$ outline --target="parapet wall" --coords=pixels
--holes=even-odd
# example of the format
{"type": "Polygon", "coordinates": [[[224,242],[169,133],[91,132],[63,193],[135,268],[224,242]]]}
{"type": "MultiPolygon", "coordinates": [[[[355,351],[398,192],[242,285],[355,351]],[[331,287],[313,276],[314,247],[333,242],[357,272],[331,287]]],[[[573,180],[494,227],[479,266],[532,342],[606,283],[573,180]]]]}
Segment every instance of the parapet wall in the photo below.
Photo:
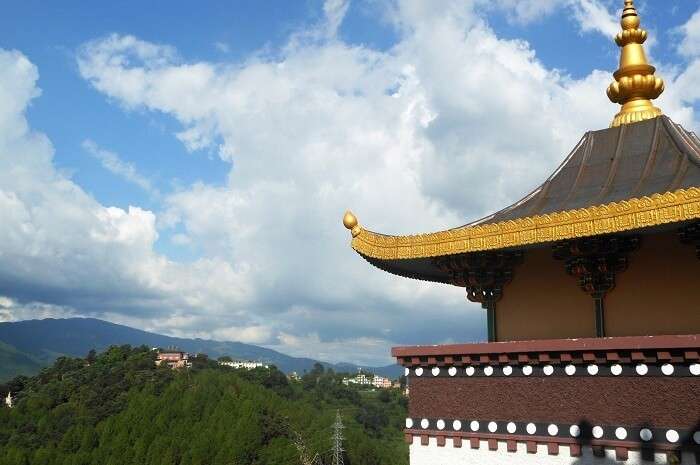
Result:
{"type": "Polygon", "coordinates": [[[427,463],[503,463],[489,459],[488,454],[522,456],[523,463],[597,463],[589,460],[618,461],[650,460],[662,456],[695,464],[700,457],[700,335],[684,335],[507,342],[497,343],[396,348],[391,352],[405,368],[410,387],[409,416],[406,420],[406,439],[411,445],[411,465],[427,463]],[[566,455],[567,459],[530,460],[543,452],[546,457],[566,455]],[[432,455],[436,456],[432,462],[425,461],[432,455]]]}

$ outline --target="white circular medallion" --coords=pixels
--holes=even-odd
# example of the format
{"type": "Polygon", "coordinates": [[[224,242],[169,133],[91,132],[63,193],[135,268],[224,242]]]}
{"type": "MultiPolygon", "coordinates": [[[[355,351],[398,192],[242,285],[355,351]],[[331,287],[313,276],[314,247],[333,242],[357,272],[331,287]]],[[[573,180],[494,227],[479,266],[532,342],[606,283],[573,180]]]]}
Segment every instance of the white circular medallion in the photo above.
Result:
{"type": "Polygon", "coordinates": [[[593,436],[597,439],[599,439],[603,436],[604,432],[603,428],[599,426],[595,426],[594,428],[593,426],[592,432],[593,436]]]}
{"type": "Polygon", "coordinates": [[[679,434],[676,430],[671,429],[666,432],[666,438],[668,442],[675,443],[679,440],[679,434]]]}
{"type": "Polygon", "coordinates": [[[547,431],[550,436],[555,436],[557,435],[559,430],[558,429],[557,425],[553,424],[550,424],[548,427],[547,431]]]}
{"type": "Polygon", "coordinates": [[[592,364],[587,367],[587,371],[589,375],[593,376],[597,375],[599,371],[599,367],[597,365],[593,364],[592,364]]]}
{"type": "Polygon", "coordinates": [[[646,442],[650,441],[652,439],[653,435],[652,431],[650,429],[646,428],[642,428],[640,431],[639,435],[642,440],[646,442]]]}
{"type": "Polygon", "coordinates": [[[693,439],[696,444],[700,445],[700,431],[696,431],[693,435],[693,439]]]}
{"type": "Polygon", "coordinates": [[[468,366],[465,371],[468,376],[473,376],[475,372],[475,368],[471,366],[468,366]]]}
{"type": "Polygon", "coordinates": [[[581,433],[581,429],[580,429],[579,425],[571,425],[569,429],[569,432],[572,437],[579,437],[581,433]]]}
{"type": "Polygon", "coordinates": [[[417,367],[414,372],[416,376],[421,377],[423,373],[423,368],[421,367],[417,367]]]}
{"type": "Polygon", "coordinates": [[[438,376],[440,372],[440,368],[438,367],[433,367],[431,371],[432,375],[434,376],[438,376]]]}
{"type": "Polygon", "coordinates": [[[692,375],[697,376],[699,376],[700,374],[700,364],[696,363],[689,365],[689,369],[692,375]]]}
{"type": "Polygon", "coordinates": [[[575,374],[576,372],[576,367],[573,365],[570,364],[565,367],[565,373],[569,376],[571,376],[575,374]]]}
{"type": "Polygon", "coordinates": [[[491,433],[495,433],[497,430],[497,423],[492,421],[488,423],[488,429],[491,433]]]}
{"type": "Polygon", "coordinates": [[[444,420],[440,419],[436,423],[438,430],[443,430],[445,428],[445,424],[444,420]]]}
{"type": "Polygon", "coordinates": [[[618,427],[617,429],[616,427],[615,434],[616,438],[620,440],[623,440],[627,438],[627,433],[626,429],[622,427],[618,427]]]}
{"type": "Polygon", "coordinates": [[[479,422],[475,420],[470,423],[470,429],[473,431],[478,431],[479,427],[479,422]]]}
{"type": "Polygon", "coordinates": [[[493,373],[493,367],[489,366],[488,366],[484,368],[484,374],[487,376],[491,376],[493,373]]]}
{"type": "Polygon", "coordinates": [[[636,364],[635,370],[638,375],[643,376],[647,374],[648,372],[648,366],[645,364],[641,363],[637,365],[636,364]]]}
{"type": "Polygon", "coordinates": [[[406,418],[405,423],[406,428],[410,429],[413,428],[414,423],[412,419],[410,418],[406,418]]]}
{"type": "Polygon", "coordinates": [[[461,430],[462,426],[462,424],[460,420],[454,420],[453,423],[453,430],[457,431],[461,430]]]}
{"type": "Polygon", "coordinates": [[[554,370],[553,366],[551,365],[546,365],[543,369],[543,371],[546,376],[550,376],[553,374],[554,370]]]}
{"type": "Polygon", "coordinates": [[[405,368],[404,370],[404,374],[405,376],[409,376],[410,372],[410,369],[409,368],[405,368]]]}
{"type": "Polygon", "coordinates": [[[424,418],[425,419],[422,419],[420,424],[423,429],[427,429],[429,426],[429,420],[424,418]]]}
{"type": "Polygon", "coordinates": [[[507,366],[503,367],[502,371],[505,376],[509,376],[512,374],[513,370],[512,366],[507,366]]]}
{"type": "Polygon", "coordinates": [[[661,370],[664,375],[669,376],[673,374],[674,372],[674,366],[671,364],[667,363],[662,365],[661,370]]]}
{"type": "Polygon", "coordinates": [[[611,373],[615,376],[619,376],[622,372],[623,370],[621,365],[617,364],[613,364],[610,368],[611,373]]]}
{"type": "Polygon", "coordinates": [[[528,434],[532,435],[536,433],[537,429],[535,424],[533,423],[528,423],[526,427],[526,430],[528,434]]]}
{"type": "Polygon", "coordinates": [[[522,371],[523,375],[528,376],[530,376],[531,375],[533,371],[533,367],[530,365],[526,365],[522,367],[522,371]]]}
{"type": "MultiPolygon", "coordinates": [[[[517,428],[516,424],[512,422],[509,422],[507,425],[507,431],[512,434],[516,432],[517,428]]],[[[697,432],[696,434],[698,434],[697,432]]]]}
{"type": "Polygon", "coordinates": [[[457,372],[457,368],[455,367],[450,367],[448,370],[448,372],[449,376],[453,377],[455,376],[457,372]]]}

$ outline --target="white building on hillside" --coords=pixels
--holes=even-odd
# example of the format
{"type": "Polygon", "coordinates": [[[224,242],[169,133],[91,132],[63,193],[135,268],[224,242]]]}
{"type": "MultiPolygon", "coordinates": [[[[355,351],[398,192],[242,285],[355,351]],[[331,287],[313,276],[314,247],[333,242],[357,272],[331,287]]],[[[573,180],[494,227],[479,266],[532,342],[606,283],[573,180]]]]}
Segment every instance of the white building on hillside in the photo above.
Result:
{"type": "Polygon", "coordinates": [[[387,389],[392,387],[392,383],[390,379],[380,376],[376,376],[376,374],[372,380],[372,385],[375,387],[383,389],[387,389]]]}
{"type": "Polygon", "coordinates": [[[381,376],[373,375],[368,376],[364,373],[359,372],[355,377],[351,378],[344,378],[342,382],[346,386],[350,384],[362,385],[371,386],[384,389],[392,387],[392,383],[390,379],[381,376]]]}
{"type": "Polygon", "coordinates": [[[12,397],[11,392],[8,392],[6,397],[5,400],[5,404],[8,408],[12,408],[13,406],[13,401],[12,397]]]}
{"type": "Polygon", "coordinates": [[[235,369],[242,369],[251,370],[257,368],[269,368],[269,365],[263,363],[258,361],[249,361],[235,360],[233,361],[223,361],[219,362],[220,365],[225,366],[231,367],[235,369]]]}

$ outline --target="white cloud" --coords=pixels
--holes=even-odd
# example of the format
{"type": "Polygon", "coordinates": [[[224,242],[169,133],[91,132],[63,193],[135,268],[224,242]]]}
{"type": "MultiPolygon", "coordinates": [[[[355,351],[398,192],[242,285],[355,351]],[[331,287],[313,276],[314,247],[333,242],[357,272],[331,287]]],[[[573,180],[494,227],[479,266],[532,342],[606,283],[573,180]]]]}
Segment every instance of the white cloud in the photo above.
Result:
{"type": "Polygon", "coordinates": [[[279,344],[270,346],[271,348],[280,350],[293,356],[305,356],[310,353],[318,354],[318,358],[324,360],[338,359],[336,354],[343,353],[342,361],[360,366],[376,366],[376,361],[385,358],[386,346],[386,341],[380,338],[360,337],[352,339],[322,340],[317,333],[312,333],[300,335],[281,333],[279,337],[279,344]]]}
{"type": "Polygon", "coordinates": [[[7,297],[0,295],[0,322],[10,322],[31,319],[56,318],[65,318],[78,316],[72,308],[40,302],[29,302],[19,303],[7,297]]]}
{"type": "Polygon", "coordinates": [[[676,32],[680,34],[681,39],[677,50],[686,58],[687,62],[685,66],[661,70],[667,81],[666,89],[659,102],[667,112],[671,109],[682,115],[682,122],[689,124],[696,132],[700,132],[700,126],[694,123],[696,118],[694,110],[700,102],[700,88],[698,84],[700,80],[700,33],[698,29],[700,25],[700,7],[676,32]],[[670,76],[672,83],[668,84],[670,76]]]}
{"type": "Polygon", "coordinates": [[[273,339],[274,332],[271,327],[260,325],[256,325],[245,327],[235,326],[230,326],[222,328],[218,328],[202,335],[206,337],[217,340],[233,340],[253,344],[269,344],[273,339]]]}
{"type": "Polygon", "coordinates": [[[344,209],[352,207],[366,226],[392,233],[442,229],[475,218],[514,199],[543,179],[588,127],[604,127],[615,110],[602,93],[609,76],[600,72],[583,81],[572,81],[542,66],[526,42],[500,40],[481,20],[456,2],[445,5],[448,13],[437,15],[417,3],[402,2],[393,19],[405,33],[397,47],[386,53],[333,40],[291,43],[279,59],[254,58],[240,66],[202,62],[181,63],[169,47],[162,53],[132,37],[113,36],[86,45],[79,58],[81,73],[95,88],[125,105],[168,113],[183,123],[180,136],[189,148],[215,148],[225,161],[235,161],[226,187],[198,184],[166,198],[167,216],[185,230],[185,236],[205,249],[205,255],[248,267],[256,296],[250,309],[258,321],[270,321],[280,349],[290,342],[280,335],[321,335],[313,350],[339,357],[333,345],[345,341],[350,352],[362,337],[387,341],[387,328],[395,341],[416,342],[428,307],[437,321],[422,342],[460,336],[449,329],[455,319],[463,322],[462,338],[474,338],[484,330],[475,326],[483,317],[481,309],[467,303],[462,290],[392,277],[370,267],[348,248],[348,234],[339,223],[344,209]],[[140,62],[125,58],[136,55],[127,43],[154,51],[140,62]]]}
{"type": "Polygon", "coordinates": [[[99,161],[105,169],[133,184],[134,184],[150,194],[158,195],[158,191],[153,186],[150,180],[139,173],[134,165],[124,161],[115,153],[99,147],[93,140],[87,139],[82,142],[83,149],[99,161]]]}
{"type": "Polygon", "coordinates": [[[503,12],[509,21],[523,25],[540,21],[556,13],[559,19],[564,21],[573,20],[578,26],[581,32],[598,32],[611,39],[615,36],[619,29],[619,18],[609,7],[611,1],[597,0],[501,0],[494,2],[487,0],[482,0],[481,4],[486,8],[495,8],[503,12]]]}
{"type": "Polygon", "coordinates": [[[678,45],[678,52],[688,57],[693,58],[700,56],[700,8],[689,19],[686,23],[679,28],[682,38],[678,45]]]}
{"type": "Polygon", "coordinates": [[[219,259],[209,257],[186,265],[173,262],[153,252],[153,246],[158,237],[154,213],[135,206],[125,209],[102,206],[52,166],[53,148],[45,135],[30,130],[24,113],[31,100],[40,94],[36,86],[37,70],[21,53],[0,50],[0,208],[3,224],[0,230],[0,294],[14,301],[13,309],[23,308],[25,318],[36,308],[38,317],[56,309],[56,313],[103,314],[112,311],[139,315],[146,319],[154,315],[176,315],[205,309],[211,315],[233,315],[245,321],[240,312],[228,310],[245,304],[252,292],[246,281],[246,269],[219,259]]]}
{"type": "MultiPolygon", "coordinates": [[[[507,204],[527,192],[552,171],[586,130],[606,127],[616,110],[603,93],[611,78],[609,71],[595,71],[578,81],[542,66],[527,42],[499,39],[467,2],[452,1],[438,11],[422,2],[398,2],[390,18],[402,35],[395,47],[386,53],[333,40],[307,42],[295,36],[279,58],[255,57],[237,66],[208,62],[180,63],[169,48],[126,66],[122,54],[133,55],[122,43],[138,43],[138,39],[115,36],[87,45],[79,59],[83,76],[108,97],[174,116],[184,127],[179,136],[190,149],[215,148],[225,161],[234,161],[227,186],[194,185],[167,198],[167,216],[184,228],[187,237],[206,249],[206,255],[248,265],[257,292],[253,312],[272,323],[279,349],[301,347],[332,357],[339,342],[361,353],[360,338],[409,342],[466,338],[450,328],[456,319],[473,337],[479,332],[472,326],[483,317],[481,310],[466,303],[461,290],[390,277],[370,267],[349,250],[347,233],[338,222],[345,208],[352,207],[366,226],[388,233],[428,231],[457,225],[507,204]],[[112,75],[125,76],[125,82],[113,81],[112,75]]],[[[595,19],[587,27],[607,34],[616,25],[600,2],[583,0],[569,4],[595,19]]]]}
{"type": "Polygon", "coordinates": [[[599,0],[569,0],[569,5],[573,10],[575,18],[578,22],[580,29],[584,32],[596,31],[611,39],[620,31],[619,18],[610,11],[606,5],[599,0]]]}
{"type": "Polygon", "coordinates": [[[350,4],[350,0],[325,0],[324,3],[323,8],[325,19],[325,25],[326,35],[330,37],[335,37],[342,22],[348,10],[350,4]]]}
{"type": "MultiPolygon", "coordinates": [[[[21,300],[20,288],[39,283],[46,301],[74,307],[82,313],[97,312],[111,320],[181,335],[196,334],[258,342],[297,355],[339,360],[389,362],[389,344],[470,340],[484,334],[482,309],[466,302],[461,289],[396,278],[369,266],[348,247],[349,235],[339,222],[345,209],[352,208],[365,226],[386,233],[411,233],[455,226],[506,205],[545,179],[586,130],[606,127],[617,109],[604,95],[611,71],[593,71],[583,79],[574,79],[542,65],[527,42],[502,39],[486,24],[474,3],[452,0],[437,9],[424,1],[397,1],[390,17],[400,36],[395,46],[385,51],[345,43],[335,35],[347,10],[347,3],[327,3],[323,23],[313,26],[313,34],[295,33],[275,57],[257,54],[240,63],[184,62],[173,48],[117,34],[85,44],[77,58],[81,75],[99,91],[124,108],[165,113],[182,125],[176,135],[189,150],[212,149],[232,165],[225,185],[195,184],[164,197],[164,211],[155,213],[136,207],[125,209],[102,206],[51,167],[51,148],[46,138],[27,130],[23,110],[36,93],[36,70],[18,53],[12,64],[24,63],[25,72],[0,80],[0,98],[5,86],[13,86],[7,105],[0,106],[1,134],[17,133],[15,146],[0,151],[8,167],[27,167],[0,182],[0,210],[8,212],[8,226],[0,229],[0,242],[13,254],[0,269],[0,283],[14,283],[12,294],[0,286],[0,293],[21,300]],[[201,247],[203,257],[189,264],[175,262],[153,251],[159,228],[173,228],[172,242],[201,247]]],[[[664,109],[691,127],[694,123],[688,101],[670,91],[664,109]]],[[[692,81],[687,69],[670,77],[669,85],[692,81]]],[[[596,30],[609,28],[603,20],[596,30]]]]}

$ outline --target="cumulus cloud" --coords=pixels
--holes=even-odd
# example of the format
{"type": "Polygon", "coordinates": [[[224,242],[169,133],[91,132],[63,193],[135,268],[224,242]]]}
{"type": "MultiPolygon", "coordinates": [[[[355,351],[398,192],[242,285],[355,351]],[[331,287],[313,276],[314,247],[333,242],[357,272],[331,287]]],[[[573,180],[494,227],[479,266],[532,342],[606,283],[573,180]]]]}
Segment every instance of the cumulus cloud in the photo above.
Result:
{"type": "Polygon", "coordinates": [[[80,316],[72,308],[40,302],[17,302],[7,297],[0,295],[0,322],[10,322],[31,319],[56,318],[66,318],[80,316]]]}
{"type": "MultiPolygon", "coordinates": [[[[188,238],[205,247],[207,254],[250,266],[258,294],[254,311],[275,325],[276,348],[312,347],[316,353],[332,353],[336,343],[344,341],[359,357],[368,349],[357,342],[362,338],[405,343],[472,339],[481,335],[482,310],[465,303],[461,290],[394,278],[369,267],[349,250],[347,233],[337,222],[345,208],[352,207],[366,226],[388,233],[427,231],[458,225],[516,200],[550,173],[586,129],[606,127],[616,109],[604,96],[611,72],[598,70],[577,81],[541,65],[527,42],[500,39],[483,20],[473,2],[446,2],[439,11],[421,2],[399,2],[391,12],[391,20],[402,37],[387,53],[334,40],[300,42],[297,35],[277,58],[255,57],[239,65],[206,62],[182,63],[168,46],[141,61],[124,65],[135,37],[113,36],[86,45],[79,61],[83,76],[108,97],[172,115],[184,126],[179,136],[189,148],[214,148],[226,162],[234,162],[227,186],[196,185],[167,197],[167,215],[185,229],[188,238]],[[455,318],[462,323],[461,334],[449,328],[455,318]],[[133,94],[131,81],[139,80],[140,98],[133,94]],[[432,321],[428,327],[415,328],[414,321],[432,321]],[[114,75],[126,76],[124,84],[109,78],[114,75]]],[[[596,18],[594,30],[607,34],[616,26],[609,12],[596,0],[578,0],[567,6],[596,18]]],[[[338,24],[328,12],[340,10],[326,6],[327,28],[337,30],[338,24]]]]}
{"type": "MultiPolygon", "coordinates": [[[[194,309],[205,308],[214,314],[237,314],[228,309],[246,304],[252,291],[246,282],[246,269],[215,258],[207,258],[188,264],[175,263],[154,252],[153,246],[158,238],[153,212],[134,206],[124,209],[101,205],[71,180],[55,169],[52,163],[53,148],[46,136],[30,129],[25,116],[27,105],[40,94],[36,86],[38,71],[20,52],[1,50],[0,55],[0,208],[4,224],[0,231],[0,294],[12,299],[14,315],[19,309],[44,308],[43,315],[53,307],[82,314],[103,314],[111,311],[141,315],[144,319],[184,314],[194,309]]],[[[238,317],[244,324],[246,320],[238,311],[238,317]]]]}
{"type": "Polygon", "coordinates": [[[273,321],[275,347],[284,348],[294,337],[308,340],[320,337],[313,350],[323,354],[322,345],[345,341],[360,356],[367,348],[356,343],[362,338],[408,343],[482,338],[482,310],[465,302],[462,290],[394,278],[369,267],[347,247],[348,235],[338,220],[346,208],[353,207],[363,223],[382,232],[403,233],[441,229],[471,220],[522,195],[554,167],[586,128],[605,126],[614,107],[605,104],[604,88],[609,75],[597,72],[578,82],[544,68],[526,42],[499,39],[477,14],[452,1],[439,14],[421,2],[400,2],[392,20],[403,33],[396,47],[386,53],[337,41],[294,41],[276,59],[256,57],[241,65],[204,62],[183,63],[169,46],[158,49],[133,37],[114,35],[85,45],[79,57],[80,73],[98,90],[127,107],[138,107],[170,114],[183,124],[179,136],[189,149],[212,148],[233,165],[227,186],[197,184],[167,197],[167,216],[210,256],[248,266],[257,293],[252,310],[261,321],[273,321]],[[426,320],[429,313],[435,321],[430,331],[412,322],[426,320]],[[449,329],[455,319],[463,323],[459,333],[449,329]],[[153,52],[137,60],[139,48],[153,52]]]}
{"type": "MultiPolygon", "coordinates": [[[[231,167],[225,185],[198,183],[163,196],[163,212],[102,206],[52,168],[50,142],[27,129],[23,111],[36,94],[36,70],[19,54],[12,55],[27,69],[0,85],[19,86],[0,110],[0,122],[10,114],[13,123],[0,131],[31,147],[23,152],[15,146],[1,151],[9,166],[36,165],[25,174],[8,177],[0,185],[0,210],[10,212],[10,226],[0,231],[16,243],[15,261],[0,270],[0,294],[22,299],[17,282],[46,288],[44,301],[102,315],[112,320],[177,334],[248,340],[291,353],[336,361],[389,362],[389,345],[473,340],[484,336],[484,312],[466,300],[462,289],[396,278],[371,267],[348,248],[349,235],[339,221],[346,208],[352,208],[364,226],[386,233],[412,233],[453,227],[502,207],[524,194],[550,173],[586,130],[606,127],[617,109],[604,97],[611,70],[596,70],[579,80],[543,66],[527,42],[500,38],[483,19],[480,2],[452,0],[437,9],[423,1],[397,1],[388,15],[399,36],[395,46],[382,51],[343,42],[336,34],[348,7],[346,2],[326,2],[322,24],[313,25],[313,35],[295,33],[275,56],[255,54],[240,63],[184,61],[174,48],[126,35],[112,35],[84,44],[78,55],[79,72],[93,87],[124,109],[168,114],[182,125],[175,135],[189,151],[214,150],[231,167]],[[173,244],[197,244],[203,255],[192,263],[178,263],[153,251],[160,229],[174,228],[173,244]],[[36,175],[49,177],[39,193],[30,193],[36,175]],[[32,212],[45,203],[48,218],[32,212]]],[[[690,103],[671,92],[667,104],[682,114],[686,124],[694,125],[690,103]]],[[[670,79],[679,83],[690,79],[684,70],[670,79]]]]}

